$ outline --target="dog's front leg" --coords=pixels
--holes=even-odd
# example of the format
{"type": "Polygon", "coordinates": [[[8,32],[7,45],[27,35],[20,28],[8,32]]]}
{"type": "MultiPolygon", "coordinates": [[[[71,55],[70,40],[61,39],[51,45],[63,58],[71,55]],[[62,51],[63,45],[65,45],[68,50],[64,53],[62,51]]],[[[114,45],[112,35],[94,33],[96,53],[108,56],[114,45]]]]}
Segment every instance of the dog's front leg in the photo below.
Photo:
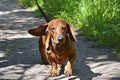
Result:
{"type": "Polygon", "coordinates": [[[55,62],[51,62],[52,71],[51,74],[52,76],[56,76],[60,75],[60,73],[57,67],[57,64],[55,62]]]}
{"type": "Polygon", "coordinates": [[[57,67],[57,63],[55,62],[54,61],[49,55],[48,57],[48,61],[50,62],[51,68],[51,74],[52,76],[56,76],[60,75],[60,73],[57,67]]]}
{"type": "Polygon", "coordinates": [[[72,69],[74,62],[76,58],[76,55],[71,55],[73,56],[69,57],[69,59],[65,67],[64,74],[68,75],[66,76],[71,76],[72,74],[72,69]]]}

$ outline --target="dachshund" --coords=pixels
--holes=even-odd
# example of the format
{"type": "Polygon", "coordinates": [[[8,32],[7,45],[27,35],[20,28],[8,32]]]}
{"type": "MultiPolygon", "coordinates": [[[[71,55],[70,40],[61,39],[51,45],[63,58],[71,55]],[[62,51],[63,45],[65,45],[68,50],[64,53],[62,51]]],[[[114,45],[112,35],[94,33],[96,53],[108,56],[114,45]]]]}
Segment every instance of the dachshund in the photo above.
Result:
{"type": "Polygon", "coordinates": [[[29,29],[28,32],[34,36],[38,36],[40,37],[39,40],[39,48],[41,55],[42,62],[45,63],[49,62],[51,66],[51,75],[54,76],[60,75],[60,70],[62,65],[66,62],[66,65],[64,69],[64,74],[68,75],[68,76],[72,75],[73,69],[72,70],[76,57],[76,50],[74,44],[77,40],[75,36],[74,34],[73,36],[73,31],[69,24],[65,21],[61,19],[54,19],[52,20],[48,23],[46,23],[42,25],[35,27],[29,29]]]}

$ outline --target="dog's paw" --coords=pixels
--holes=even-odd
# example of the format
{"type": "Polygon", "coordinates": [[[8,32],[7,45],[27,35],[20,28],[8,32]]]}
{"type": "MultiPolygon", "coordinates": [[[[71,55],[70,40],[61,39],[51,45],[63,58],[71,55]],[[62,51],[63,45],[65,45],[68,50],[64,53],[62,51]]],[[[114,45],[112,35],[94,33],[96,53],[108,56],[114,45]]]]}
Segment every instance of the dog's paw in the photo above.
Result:
{"type": "Polygon", "coordinates": [[[51,76],[59,76],[60,74],[59,70],[55,69],[53,69],[51,73],[51,76]]]}
{"type": "Polygon", "coordinates": [[[72,69],[65,67],[64,74],[68,76],[71,76],[72,74],[72,69]]]}

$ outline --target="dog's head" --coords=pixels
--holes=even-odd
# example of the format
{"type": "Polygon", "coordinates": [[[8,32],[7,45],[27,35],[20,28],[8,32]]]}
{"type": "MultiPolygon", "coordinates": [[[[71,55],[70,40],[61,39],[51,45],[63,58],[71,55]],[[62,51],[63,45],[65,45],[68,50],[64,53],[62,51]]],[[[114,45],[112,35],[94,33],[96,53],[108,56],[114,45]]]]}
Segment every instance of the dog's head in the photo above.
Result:
{"type": "Polygon", "coordinates": [[[75,36],[73,35],[72,30],[73,29],[71,29],[69,24],[63,20],[59,19],[54,19],[50,21],[50,22],[37,27],[32,28],[28,30],[29,33],[35,36],[49,35],[53,43],[54,42],[56,44],[64,43],[67,35],[68,37],[69,35],[70,40],[74,42],[76,42],[77,41],[75,36]]]}

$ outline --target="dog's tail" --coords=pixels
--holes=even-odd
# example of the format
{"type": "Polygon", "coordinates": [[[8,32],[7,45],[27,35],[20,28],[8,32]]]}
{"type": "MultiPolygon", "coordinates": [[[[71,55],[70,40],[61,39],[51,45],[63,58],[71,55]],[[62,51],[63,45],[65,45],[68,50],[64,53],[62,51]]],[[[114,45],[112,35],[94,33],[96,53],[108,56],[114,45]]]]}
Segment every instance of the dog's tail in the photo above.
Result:
{"type": "Polygon", "coordinates": [[[49,20],[50,22],[50,18],[47,16],[38,3],[38,2],[39,1],[35,0],[35,2],[40,12],[43,16],[48,24],[49,20]]]}

